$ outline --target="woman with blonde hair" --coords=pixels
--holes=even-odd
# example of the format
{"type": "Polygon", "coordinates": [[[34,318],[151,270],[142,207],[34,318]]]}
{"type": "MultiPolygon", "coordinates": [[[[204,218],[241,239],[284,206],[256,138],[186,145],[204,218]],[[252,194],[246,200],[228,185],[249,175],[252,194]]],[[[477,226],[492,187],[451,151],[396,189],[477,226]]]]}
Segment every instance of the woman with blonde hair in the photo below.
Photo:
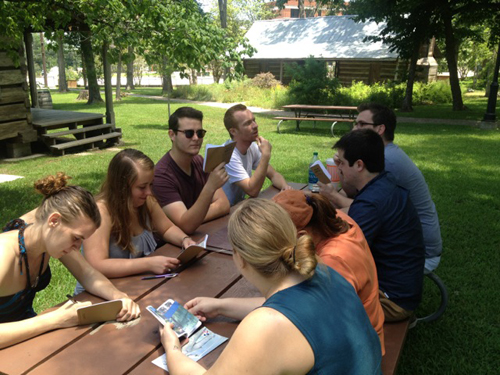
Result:
{"type": "MultiPolygon", "coordinates": [[[[147,272],[162,274],[179,266],[179,261],[175,258],[160,256],[145,257],[153,252],[157,246],[153,234],[153,230],[163,239],[176,245],[186,247],[195,242],[168,219],[156,200],[152,195],[151,188],[154,176],[154,164],[150,158],[140,151],[133,149],[124,149],[116,154],[112,159],[109,165],[106,179],[96,200],[102,219],[102,224],[94,234],[83,242],[84,255],[91,265],[110,278],[121,277],[147,272]]],[[[78,284],[76,293],[82,290],[78,284]]]]}
{"type": "Polygon", "coordinates": [[[272,199],[287,211],[300,234],[308,234],[312,239],[316,249],[316,253],[324,263],[338,272],[353,286],[361,301],[375,330],[379,334],[383,356],[385,353],[383,323],[384,325],[384,314],[379,297],[379,287],[376,266],[368,244],[361,229],[352,218],[340,210],[336,210],[326,197],[318,194],[306,195],[303,191],[292,190],[279,193],[272,199]]]}
{"type": "Polygon", "coordinates": [[[297,238],[296,228],[285,210],[271,200],[253,199],[244,202],[230,217],[228,231],[230,241],[233,247],[233,260],[241,274],[263,294],[263,298],[240,299],[236,298],[221,299],[198,297],[188,302],[185,306],[202,320],[220,315],[242,320],[225,349],[212,367],[207,370],[184,355],[181,350],[179,340],[171,327],[160,328],[162,343],[165,349],[170,374],[314,374],[380,374],[381,356],[380,343],[354,290],[338,273],[325,266],[318,266],[313,243],[308,235],[297,238]]]}
{"type": "Polygon", "coordinates": [[[68,176],[60,172],[55,176],[50,176],[35,183],[35,189],[44,195],[41,205],[35,210],[7,224],[0,238],[0,349],[54,329],[78,325],[77,308],[91,304],[90,302],[80,303],[69,302],[51,312],[37,316],[32,306],[36,293],[44,289],[49,284],[51,277],[49,262],[50,256],[59,259],[77,279],[92,293],[105,299],[122,299],[123,307],[117,316],[117,321],[125,321],[137,318],[141,312],[138,305],[125,294],[116,289],[111,282],[87,263],[79,251],[82,240],[91,236],[101,223],[101,218],[92,194],[80,187],[67,185],[68,176]]]}

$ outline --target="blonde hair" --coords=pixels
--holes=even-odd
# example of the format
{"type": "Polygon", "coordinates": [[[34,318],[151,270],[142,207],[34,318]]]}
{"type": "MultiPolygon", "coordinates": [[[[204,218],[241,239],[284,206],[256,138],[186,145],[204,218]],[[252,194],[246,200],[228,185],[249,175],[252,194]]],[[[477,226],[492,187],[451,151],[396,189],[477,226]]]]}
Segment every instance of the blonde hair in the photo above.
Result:
{"type": "Polygon", "coordinates": [[[248,263],[263,276],[281,278],[294,271],[310,279],[314,274],[317,262],[314,245],[310,236],[304,235],[297,239],[297,231],[288,213],[280,206],[273,201],[256,198],[245,201],[240,206],[230,217],[228,227],[228,236],[233,249],[248,263]]]}
{"type": "Polygon", "coordinates": [[[71,178],[63,172],[58,172],[56,176],[50,175],[35,182],[34,187],[36,191],[45,196],[41,204],[37,209],[35,215],[35,220],[39,223],[45,221],[52,212],[60,212],[62,222],[67,224],[82,216],[87,217],[92,220],[97,228],[100,226],[101,218],[98,208],[91,193],[84,189],[78,186],[68,186],[68,180],[71,178]]]}
{"type": "MultiPolygon", "coordinates": [[[[131,149],[124,149],[116,154],[112,159],[108,167],[107,176],[101,187],[101,191],[97,198],[99,200],[103,200],[106,205],[111,218],[112,227],[111,234],[119,247],[131,253],[135,253],[135,249],[132,243],[132,235],[130,227],[131,219],[135,212],[135,208],[133,206],[131,190],[132,186],[138,177],[138,172],[139,168],[146,171],[150,171],[154,170],[154,164],[152,160],[139,150],[131,149]]],[[[150,231],[151,216],[146,203],[137,209],[138,220],[141,227],[150,231]]]]}

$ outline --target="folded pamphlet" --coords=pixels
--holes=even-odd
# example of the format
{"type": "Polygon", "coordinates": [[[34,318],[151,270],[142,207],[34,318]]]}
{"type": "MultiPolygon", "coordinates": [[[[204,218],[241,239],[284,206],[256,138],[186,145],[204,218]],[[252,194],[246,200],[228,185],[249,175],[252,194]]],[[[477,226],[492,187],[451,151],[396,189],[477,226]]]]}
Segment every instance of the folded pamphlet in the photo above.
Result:
{"type": "Polygon", "coordinates": [[[219,164],[223,162],[227,165],[229,163],[233,152],[237,142],[232,141],[224,145],[217,145],[207,144],[206,146],[203,167],[204,172],[209,173],[213,171],[219,164]]]}
{"type": "Polygon", "coordinates": [[[331,176],[320,160],[318,160],[311,164],[310,168],[318,179],[318,180],[324,184],[327,184],[331,182],[331,176]]]}
{"type": "Polygon", "coordinates": [[[186,264],[193,259],[201,252],[205,250],[207,245],[208,235],[205,235],[204,239],[199,242],[200,243],[194,244],[189,246],[181,252],[181,253],[177,258],[183,266],[184,265],[186,264]]]}
{"type": "Polygon", "coordinates": [[[123,304],[122,300],[111,300],[113,301],[108,301],[78,308],[77,307],[78,324],[82,325],[115,320],[118,313],[121,311],[123,304]]]}
{"type": "MultiPolygon", "coordinates": [[[[176,301],[169,299],[156,309],[149,305],[146,310],[150,311],[157,320],[164,325],[174,323],[173,329],[176,333],[178,337],[185,336],[189,337],[188,343],[182,347],[182,352],[187,356],[195,361],[197,361],[226,341],[227,338],[219,335],[204,327],[196,331],[201,326],[202,322],[176,301]]],[[[152,363],[167,371],[166,355],[164,354],[152,361],[152,363]]]]}

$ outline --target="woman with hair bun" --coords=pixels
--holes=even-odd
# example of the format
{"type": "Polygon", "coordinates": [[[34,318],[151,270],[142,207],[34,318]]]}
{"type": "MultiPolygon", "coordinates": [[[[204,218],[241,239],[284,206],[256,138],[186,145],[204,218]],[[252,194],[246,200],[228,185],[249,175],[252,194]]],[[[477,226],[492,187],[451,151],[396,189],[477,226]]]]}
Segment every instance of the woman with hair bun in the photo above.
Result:
{"type": "Polygon", "coordinates": [[[208,371],[182,353],[180,342],[171,327],[160,328],[161,338],[165,350],[170,374],[313,374],[380,374],[381,356],[380,342],[359,300],[350,284],[337,273],[326,266],[318,266],[312,239],[307,234],[298,238],[295,226],[284,209],[272,201],[260,199],[252,199],[244,202],[230,217],[228,230],[229,238],[233,248],[233,260],[243,276],[261,292],[264,297],[243,299],[234,298],[222,299],[199,297],[187,302],[185,307],[202,320],[220,315],[242,320],[219,358],[208,371]]]}
{"type": "Polygon", "coordinates": [[[0,349],[54,329],[78,325],[77,308],[91,304],[90,302],[78,303],[68,302],[54,311],[37,316],[32,307],[35,294],[47,287],[51,278],[49,259],[53,257],[60,260],[67,268],[91,293],[108,300],[123,299],[123,308],[117,315],[117,321],[127,321],[140,316],[140,307],[126,295],[115,288],[108,279],[89,265],[79,251],[82,241],[91,236],[100,225],[101,218],[92,194],[80,187],[67,185],[68,176],[61,172],[54,176],[49,176],[36,182],[35,189],[45,196],[41,205],[35,210],[7,224],[0,235],[0,349]]]}
{"type": "MultiPolygon", "coordinates": [[[[179,246],[186,247],[195,243],[192,239],[170,221],[152,195],[151,188],[154,176],[154,163],[150,158],[139,150],[131,149],[124,149],[116,154],[110,162],[106,178],[96,199],[103,223],[93,236],[83,242],[84,256],[95,268],[109,278],[122,277],[147,272],[158,274],[163,274],[179,266],[179,261],[175,258],[160,256],[145,257],[155,250],[157,245],[152,232],[155,232],[164,240],[179,246]]],[[[84,289],[77,284],[76,293],[80,292],[84,289]]]]}
{"type": "Polygon", "coordinates": [[[379,297],[379,287],[376,266],[368,244],[361,229],[352,218],[340,210],[336,210],[326,197],[318,194],[307,195],[296,189],[279,193],[272,199],[287,211],[300,234],[308,234],[312,239],[316,248],[316,253],[326,265],[340,273],[354,288],[364,306],[372,325],[379,336],[383,355],[385,354],[383,325],[384,321],[384,314],[379,297]]]}

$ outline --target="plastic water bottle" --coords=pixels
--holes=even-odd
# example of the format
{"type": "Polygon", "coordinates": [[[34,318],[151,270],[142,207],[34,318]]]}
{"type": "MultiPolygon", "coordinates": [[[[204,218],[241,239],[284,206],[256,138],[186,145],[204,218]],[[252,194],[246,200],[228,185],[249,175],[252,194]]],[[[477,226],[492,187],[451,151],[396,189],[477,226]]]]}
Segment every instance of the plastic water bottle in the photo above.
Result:
{"type": "Polygon", "coordinates": [[[313,155],[312,159],[309,165],[308,172],[308,187],[311,192],[319,192],[318,179],[311,169],[312,168],[310,168],[313,163],[319,159],[318,156],[318,152],[314,152],[313,155]]]}

